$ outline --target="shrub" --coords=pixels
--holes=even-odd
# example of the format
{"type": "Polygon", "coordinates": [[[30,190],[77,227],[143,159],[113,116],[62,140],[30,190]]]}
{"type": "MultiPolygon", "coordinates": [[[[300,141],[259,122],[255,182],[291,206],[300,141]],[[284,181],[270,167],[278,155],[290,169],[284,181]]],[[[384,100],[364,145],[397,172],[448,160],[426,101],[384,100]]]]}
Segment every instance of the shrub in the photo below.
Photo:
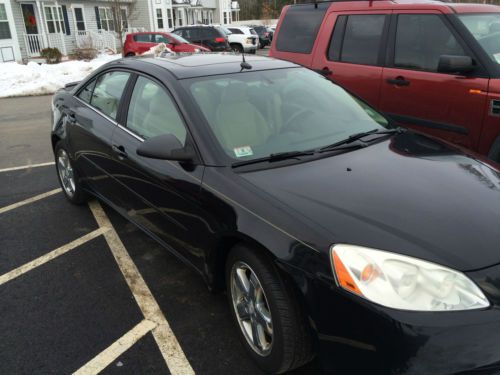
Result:
{"type": "Polygon", "coordinates": [[[98,50],[94,48],[79,48],[74,50],[74,54],[78,60],[91,60],[97,57],[98,53],[98,50]]]}
{"type": "Polygon", "coordinates": [[[56,48],[45,48],[40,51],[40,56],[46,59],[47,63],[51,64],[58,63],[61,61],[62,55],[60,51],[56,48]]]}

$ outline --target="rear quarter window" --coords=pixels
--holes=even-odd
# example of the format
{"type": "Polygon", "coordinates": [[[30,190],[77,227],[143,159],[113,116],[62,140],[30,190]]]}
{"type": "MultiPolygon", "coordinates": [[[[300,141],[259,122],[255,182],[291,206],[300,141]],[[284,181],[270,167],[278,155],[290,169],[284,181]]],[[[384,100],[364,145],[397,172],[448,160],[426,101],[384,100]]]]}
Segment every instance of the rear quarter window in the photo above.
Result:
{"type": "Polygon", "coordinates": [[[282,22],[277,38],[276,45],[276,50],[284,52],[302,53],[306,54],[311,52],[320,27],[330,3],[321,3],[317,4],[312,4],[293,6],[288,9],[282,22]]]}

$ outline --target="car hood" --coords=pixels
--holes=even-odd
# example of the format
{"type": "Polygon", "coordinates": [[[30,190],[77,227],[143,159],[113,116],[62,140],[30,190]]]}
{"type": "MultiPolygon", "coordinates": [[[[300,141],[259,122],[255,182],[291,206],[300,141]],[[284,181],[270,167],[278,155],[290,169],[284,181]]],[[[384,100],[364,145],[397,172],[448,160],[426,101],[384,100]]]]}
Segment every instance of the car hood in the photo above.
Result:
{"type": "MultiPolygon", "coordinates": [[[[316,243],[351,243],[391,251],[424,259],[463,271],[474,270],[500,263],[500,172],[485,163],[462,154],[445,143],[408,131],[364,148],[334,156],[284,167],[241,173],[240,176],[268,198],[278,201],[297,221],[297,232],[304,232],[303,226],[308,226],[315,233],[323,233],[326,238],[316,243]]],[[[311,244],[311,238],[302,238],[311,244]]]]}

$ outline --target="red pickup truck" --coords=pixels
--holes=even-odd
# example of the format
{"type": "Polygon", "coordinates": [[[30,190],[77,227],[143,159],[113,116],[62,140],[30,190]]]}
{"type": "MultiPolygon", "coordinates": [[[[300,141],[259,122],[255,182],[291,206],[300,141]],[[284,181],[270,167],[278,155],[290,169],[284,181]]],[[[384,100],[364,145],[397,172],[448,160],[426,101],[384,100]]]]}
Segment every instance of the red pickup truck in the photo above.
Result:
{"type": "Polygon", "coordinates": [[[318,71],[363,99],[399,124],[423,131],[463,146],[500,163],[500,7],[480,4],[456,4],[434,1],[396,0],[392,1],[340,1],[286,6],[282,11],[271,47],[270,56],[295,62],[318,71]]]}

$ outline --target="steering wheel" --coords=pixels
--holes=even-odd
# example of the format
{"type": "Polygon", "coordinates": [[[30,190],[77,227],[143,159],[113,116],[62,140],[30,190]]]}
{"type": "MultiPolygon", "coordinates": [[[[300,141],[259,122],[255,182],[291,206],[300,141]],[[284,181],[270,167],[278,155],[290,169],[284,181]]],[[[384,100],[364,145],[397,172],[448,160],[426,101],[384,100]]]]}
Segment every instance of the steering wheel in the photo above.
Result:
{"type": "Polygon", "coordinates": [[[301,108],[296,112],[285,122],[283,126],[279,132],[280,134],[296,130],[298,129],[296,129],[299,124],[294,124],[295,121],[300,118],[308,114],[313,114],[315,113],[311,110],[306,108],[301,108]]]}

